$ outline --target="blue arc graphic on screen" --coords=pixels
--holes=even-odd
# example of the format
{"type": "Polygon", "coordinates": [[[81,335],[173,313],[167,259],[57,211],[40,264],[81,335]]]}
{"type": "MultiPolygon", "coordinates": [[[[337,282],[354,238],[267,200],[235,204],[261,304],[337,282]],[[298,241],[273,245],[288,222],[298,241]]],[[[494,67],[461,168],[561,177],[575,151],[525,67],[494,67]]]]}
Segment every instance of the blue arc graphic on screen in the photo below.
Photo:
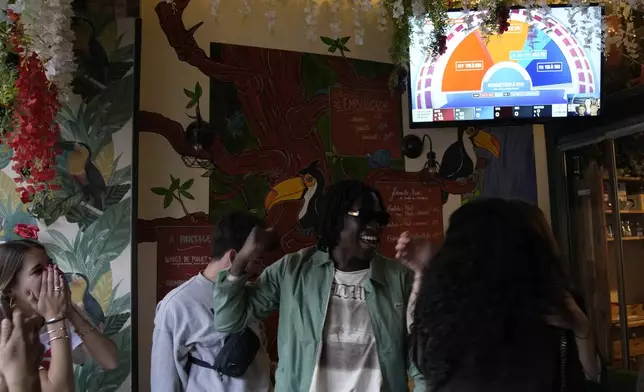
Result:
{"type": "Polygon", "coordinates": [[[525,69],[530,75],[534,86],[540,86],[572,83],[572,78],[569,65],[560,48],[554,41],[551,40],[544,48],[547,53],[547,60],[533,60],[525,69]],[[537,67],[539,63],[556,63],[561,65],[561,70],[554,72],[539,72],[537,67]]]}

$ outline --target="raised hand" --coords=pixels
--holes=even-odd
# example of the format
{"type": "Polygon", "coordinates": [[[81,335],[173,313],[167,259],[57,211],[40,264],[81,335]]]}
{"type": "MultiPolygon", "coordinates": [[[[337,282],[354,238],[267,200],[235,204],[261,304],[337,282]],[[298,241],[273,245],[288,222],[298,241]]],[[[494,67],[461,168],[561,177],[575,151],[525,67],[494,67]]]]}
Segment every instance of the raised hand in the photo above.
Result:
{"type": "Polygon", "coordinates": [[[423,269],[429,262],[431,255],[431,243],[426,238],[413,238],[409,232],[405,232],[400,235],[395,248],[396,252],[396,259],[404,265],[412,270],[417,274],[421,274],[423,269]]]}
{"type": "Polygon", "coordinates": [[[20,310],[15,310],[12,316],[12,320],[6,319],[2,320],[0,328],[0,373],[9,388],[19,388],[15,390],[32,390],[23,388],[30,386],[25,384],[39,384],[39,380],[37,375],[39,362],[43,352],[43,347],[38,336],[37,324],[24,322],[20,310]]]}
{"type": "Polygon", "coordinates": [[[275,240],[275,234],[271,228],[265,229],[256,225],[247,238],[242,248],[232,262],[230,273],[235,276],[239,276],[248,273],[257,273],[263,263],[259,260],[262,253],[271,247],[275,240]]]}
{"type": "Polygon", "coordinates": [[[41,278],[41,285],[39,293],[29,292],[28,301],[34,310],[48,321],[54,319],[66,317],[69,307],[69,289],[62,273],[56,267],[49,265],[43,272],[41,278]]]}

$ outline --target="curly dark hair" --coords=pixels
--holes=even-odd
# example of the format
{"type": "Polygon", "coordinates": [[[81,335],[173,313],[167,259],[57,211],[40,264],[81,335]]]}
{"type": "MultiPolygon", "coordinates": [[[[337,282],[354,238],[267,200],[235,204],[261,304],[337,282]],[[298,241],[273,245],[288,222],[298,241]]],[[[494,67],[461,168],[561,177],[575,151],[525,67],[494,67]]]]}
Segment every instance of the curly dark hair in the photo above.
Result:
{"type": "Polygon", "coordinates": [[[378,190],[358,180],[343,180],[331,185],[324,196],[319,211],[319,215],[317,231],[317,248],[323,251],[330,251],[337,245],[339,238],[339,233],[344,229],[344,219],[354,203],[359,200],[362,205],[368,205],[373,202],[373,197],[376,198],[382,210],[385,210],[382,198],[378,190]]]}
{"type": "Polygon", "coordinates": [[[525,340],[540,335],[539,331],[548,329],[543,316],[555,312],[569,322],[572,317],[564,302],[569,288],[555,240],[542,212],[536,207],[522,201],[495,199],[480,199],[462,206],[451,217],[444,243],[426,268],[415,308],[411,336],[411,356],[433,390],[439,390],[452,380],[456,373],[462,371],[482,381],[498,376],[500,369],[512,369],[513,358],[507,353],[525,346],[525,340]]]}

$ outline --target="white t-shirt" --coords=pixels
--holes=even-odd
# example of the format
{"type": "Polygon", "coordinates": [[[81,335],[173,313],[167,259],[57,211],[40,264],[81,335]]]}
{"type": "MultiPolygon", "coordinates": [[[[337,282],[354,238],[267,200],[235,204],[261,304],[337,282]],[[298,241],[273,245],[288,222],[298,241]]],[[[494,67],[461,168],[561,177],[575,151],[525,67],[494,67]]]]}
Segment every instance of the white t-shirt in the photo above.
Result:
{"type": "Polygon", "coordinates": [[[310,392],[370,392],[380,391],[382,383],[382,377],[375,338],[365,297],[364,284],[368,277],[369,269],[352,272],[344,272],[336,270],[324,325],[323,340],[319,351],[317,363],[314,372],[310,392]]]}

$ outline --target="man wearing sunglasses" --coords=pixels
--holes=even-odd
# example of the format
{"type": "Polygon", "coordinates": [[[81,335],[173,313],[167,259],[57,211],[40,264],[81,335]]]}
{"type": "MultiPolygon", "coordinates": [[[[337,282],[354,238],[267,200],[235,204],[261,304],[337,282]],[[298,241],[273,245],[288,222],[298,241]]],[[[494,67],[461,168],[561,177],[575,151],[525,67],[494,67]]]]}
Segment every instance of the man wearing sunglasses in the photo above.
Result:
{"type": "Polygon", "coordinates": [[[425,391],[425,383],[420,374],[408,361],[406,338],[406,310],[414,274],[403,266],[376,253],[383,227],[390,222],[378,190],[354,180],[348,180],[331,185],[318,212],[318,246],[287,255],[266,269],[255,283],[247,283],[247,274],[270,240],[271,232],[255,228],[227,271],[220,273],[214,288],[215,325],[221,332],[237,332],[255,320],[262,320],[275,310],[279,310],[278,352],[280,358],[276,375],[276,391],[285,392],[361,391],[368,392],[399,392],[408,390],[408,374],[414,380],[414,392],[425,391]]]}

